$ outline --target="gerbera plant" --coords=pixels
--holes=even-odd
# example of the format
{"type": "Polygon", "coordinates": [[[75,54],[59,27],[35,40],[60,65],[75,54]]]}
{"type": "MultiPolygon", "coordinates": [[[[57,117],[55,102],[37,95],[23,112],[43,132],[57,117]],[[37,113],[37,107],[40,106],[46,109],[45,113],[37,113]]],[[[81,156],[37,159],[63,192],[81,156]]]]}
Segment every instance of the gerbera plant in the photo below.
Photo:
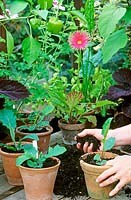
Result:
{"type": "MultiPolygon", "coordinates": [[[[80,70],[82,69],[82,84],[86,84],[85,83],[85,78],[86,78],[84,74],[86,73],[84,73],[83,58],[83,52],[88,46],[90,39],[90,38],[87,32],[85,31],[75,31],[77,32],[73,32],[69,37],[69,43],[72,49],[74,49],[76,51],[75,55],[77,59],[76,58],[76,62],[78,65],[78,78],[80,74],[80,70]]],[[[83,91],[83,93],[85,97],[86,100],[86,95],[83,91]]],[[[83,87],[85,85],[81,86],[83,87]]],[[[89,61],[89,56],[88,59],[89,61]]]]}

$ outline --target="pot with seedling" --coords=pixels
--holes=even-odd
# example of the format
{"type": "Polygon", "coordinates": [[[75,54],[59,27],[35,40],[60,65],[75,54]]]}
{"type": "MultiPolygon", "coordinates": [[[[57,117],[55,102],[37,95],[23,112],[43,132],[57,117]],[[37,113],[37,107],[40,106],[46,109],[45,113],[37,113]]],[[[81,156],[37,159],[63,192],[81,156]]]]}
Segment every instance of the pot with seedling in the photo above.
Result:
{"type": "Polygon", "coordinates": [[[102,172],[111,167],[112,166],[105,165],[106,161],[114,158],[118,155],[111,152],[106,152],[110,150],[111,150],[115,143],[115,138],[112,137],[107,139],[107,135],[112,119],[113,118],[108,118],[103,125],[102,132],[103,137],[102,144],[103,148],[102,151],[84,154],[85,155],[81,156],[80,163],[82,170],[83,170],[86,184],[88,193],[91,198],[98,199],[108,199],[109,197],[109,192],[113,189],[117,182],[114,183],[104,187],[103,188],[99,187],[99,185],[96,181],[96,179],[102,172]]]}
{"type": "MultiPolygon", "coordinates": [[[[9,143],[0,143],[0,154],[2,158],[2,162],[4,170],[8,180],[9,184],[16,185],[23,185],[20,173],[18,167],[16,167],[16,158],[23,153],[24,148],[25,144],[22,139],[17,142],[16,139],[15,129],[16,127],[16,114],[14,109],[10,106],[10,108],[7,108],[6,103],[4,103],[8,101],[10,103],[7,105],[12,105],[17,99],[17,101],[22,99],[28,97],[30,93],[28,91],[25,86],[18,82],[13,80],[0,79],[0,92],[1,96],[0,101],[0,121],[4,127],[5,127],[9,130],[8,132],[10,137],[8,138],[13,142],[9,143]]],[[[29,135],[30,139],[34,139],[33,135],[29,135]]]]}
{"type": "Polygon", "coordinates": [[[39,154],[37,145],[38,137],[37,140],[33,141],[33,146],[32,144],[28,144],[28,146],[25,150],[24,154],[17,158],[16,163],[17,167],[18,165],[23,180],[26,197],[26,199],[31,200],[44,200],[42,199],[50,200],[52,199],[53,191],[56,178],[58,170],[60,165],[60,161],[56,156],[60,155],[66,151],[66,148],[61,146],[57,145],[53,147],[49,147],[47,153],[43,154],[41,151],[39,154]]]}
{"type": "Polygon", "coordinates": [[[81,101],[84,99],[83,94],[79,91],[74,91],[70,90],[68,93],[67,90],[68,86],[65,80],[64,82],[63,79],[57,78],[54,82],[50,84],[49,89],[48,87],[49,100],[55,108],[54,111],[54,115],[59,119],[58,121],[58,125],[61,130],[62,134],[63,142],[68,145],[72,145],[76,143],[74,139],[75,136],[84,129],[87,128],[87,124],[91,126],[96,126],[96,118],[94,115],[94,110],[88,107],[86,103],[81,101]]]}
{"type": "Polygon", "coordinates": [[[28,115],[28,117],[23,125],[17,127],[16,129],[16,133],[17,133],[19,137],[23,137],[23,136],[31,134],[35,134],[38,135],[39,139],[38,143],[39,151],[46,152],[48,148],[50,140],[50,136],[53,131],[52,125],[51,127],[49,124],[48,115],[53,112],[54,106],[52,105],[46,105],[43,109],[43,106],[40,111],[36,111],[32,112],[28,115]]]}
{"type": "Polygon", "coordinates": [[[23,185],[23,182],[18,168],[16,165],[16,158],[21,155],[24,151],[25,146],[26,148],[27,142],[22,142],[26,139],[35,140],[36,136],[35,134],[31,134],[22,138],[18,141],[16,141],[15,136],[16,121],[16,117],[13,111],[12,110],[2,109],[4,110],[0,110],[0,120],[3,124],[5,126],[9,129],[12,142],[6,143],[7,144],[1,143],[0,144],[0,154],[2,158],[3,167],[9,184],[14,185],[23,185]]]}
{"type": "MultiPolygon", "coordinates": [[[[96,114],[101,112],[101,109],[110,106],[114,106],[115,103],[110,101],[101,101],[99,95],[100,91],[103,91],[103,88],[100,87],[102,83],[101,82],[97,85],[98,84],[92,85],[90,95],[87,95],[92,98],[90,100],[90,98],[86,101],[82,91],[81,90],[81,83],[77,76],[75,71],[73,71],[75,75],[73,76],[75,80],[72,79],[72,83],[68,83],[67,79],[63,76],[59,78],[59,74],[54,75],[54,76],[49,82],[47,86],[49,98],[49,100],[55,108],[54,111],[54,116],[55,116],[59,119],[58,124],[59,128],[61,129],[63,141],[65,144],[70,145],[77,143],[74,139],[76,135],[84,129],[87,128],[92,128],[96,127],[97,123],[97,121],[96,114]],[[97,90],[92,90],[97,87],[97,90]]],[[[93,77],[93,82],[96,82],[96,73],[94,79],[93,77]]],[[[98,76],[101,73],[97,73],[98,76]]],[[[100,79],[101,81],[101,76],[100,79]]]]}

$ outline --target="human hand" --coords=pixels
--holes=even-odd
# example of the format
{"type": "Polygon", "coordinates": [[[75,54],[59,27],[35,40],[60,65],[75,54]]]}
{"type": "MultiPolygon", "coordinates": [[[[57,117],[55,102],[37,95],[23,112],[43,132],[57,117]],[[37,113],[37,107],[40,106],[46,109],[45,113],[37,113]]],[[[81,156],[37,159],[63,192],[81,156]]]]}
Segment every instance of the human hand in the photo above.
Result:
{"type": "Polygon", "coordinates": [[[102,187],[103,187],[117,181],[119,181],[115,187],[109,194],[109,196],[112,196],[118,193],[118,191],[122,189],[123,186],[131,182],[131,156],[124,155],[122,156],[118,156],[112,160],[108,161],[107,161],[106,165],[112,165],[112,167],[103,172],[96,180],[96,182],[98,182],[101,188],[102,187]]]}
{"type": "MultiPolygon", "coordinates": [[[[102,148],[102,144],[101,143],[103,136],[101,134],[101,129],[84,129],[80,134],[79,132],[78,137],[83,138],[88,135],[90,136],[94,136],[96,139],[100,141],[100,146],[99,150],[103,149],[102,148]]],[[[76,146],[77,146],[78,149],[82,149],[83,147],[83,151],[86,153],[87,151],[89,153],[93,151],[93,143],[90,144],[87,142],[86,141],[82,147],[82,144],[78,142],[76,146]]]]}

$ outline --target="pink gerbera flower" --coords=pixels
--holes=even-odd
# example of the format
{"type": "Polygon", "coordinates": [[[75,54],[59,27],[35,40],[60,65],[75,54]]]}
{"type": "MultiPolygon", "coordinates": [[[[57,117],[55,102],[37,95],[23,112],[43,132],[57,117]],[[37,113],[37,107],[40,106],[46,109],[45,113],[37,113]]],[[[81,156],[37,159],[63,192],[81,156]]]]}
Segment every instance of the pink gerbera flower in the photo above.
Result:
{"type": "Polygon", "coordinates": [[[69,42],[70,46],[74,49],[85,49],[87,47],[89,40],[90,40],[88,35],[87,32],[83,31],[77,31],[73,33],[72,33],[69,38],[69,42]]]}

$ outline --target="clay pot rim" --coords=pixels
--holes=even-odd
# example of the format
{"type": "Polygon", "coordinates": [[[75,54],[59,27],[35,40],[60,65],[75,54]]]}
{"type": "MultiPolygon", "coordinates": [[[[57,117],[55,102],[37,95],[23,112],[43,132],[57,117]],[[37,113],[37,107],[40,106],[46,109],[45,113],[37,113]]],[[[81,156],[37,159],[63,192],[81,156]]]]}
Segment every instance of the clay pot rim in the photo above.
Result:
{"type": "Polygon", "coordinates": [[[53,159],[57,160],[58,163],[55,165],[50,167],[42,168],[32,168],[21,166],[23,165],[18,166],[19,168],[27,170],[26,169],[29,171],[41,171],[49,169],[53,169],[55,166],[57,168],[61,163],[60,159],[56,157],[50,157],[53,159]]]}
{"type": "MultiPolygon", "coordinates": [[[[53,127],[49,125],[50,126],[45,126],[45,129],[46,128],[48,129],[44,132],[38,133],[33,133],[36,134],[39,136],[41,136],[46,135],[44,136],[51,134],[53,131],[53,127]]],[[[18,134],[26,136],[28,134],[33,134],[31,132],[29,133],[23,132],[18,129],[22,126],[18,126],[16,129],[16,131],[18,134]]],[[[27,123],[26,125],[28,125],[27,123]]],[[[44,127],[43,127],[43,128],[44,128],[44,127]]]]}
{"type": "Polygon", "coordinates": [[[58,119],[58,124],[59,128],[61,128],[67,130],[77,130],[82,129],[86,127],[87,122],[79,123],[75,124],[71,124],[62,122],[62,119],[60,119],[59,121],[58,119]],[[69,128],[70,127],[72,128],[69,128]]]}
{"type": "MultiPolygon", "coordinates": [[[[19,156],[24,153],[20,152],[22,153],[18,152],[14,153],[16,152],[6,152],[2,150],[2,147],[0,147],[0,155],[3,155],[9,157],[7,156],[15,157],[19,156]]],[[[30,144],[30,142],[22,141],[22,143],[26,144],[30,144]]],[[[10,145],[15,144],[12,142],[9,142],[5,144],[10,145]]],[[[16,143],[18,143],[17,141],[16,143]]]]}
{"type": "MultiPolygon", "coordinates": [[[[86,166],[91,167],[93,167],[95,169],[107,169],[111,167],[113,165],[102,165],[102,166],[90,164],[86,162],[82,159],[82,157],[86,157],[87,155],[94,154],[101,154],[102,153],[100,150],[99,152],[95,152],[87,153],[81,156],[80,160],[80,164],[81,163],[86,166]]],[[[106,151],[108,152],[103,152],[106,153],[114,155],[114,157],[118,156],[119,155],[111,152],[106,151]]]]}

